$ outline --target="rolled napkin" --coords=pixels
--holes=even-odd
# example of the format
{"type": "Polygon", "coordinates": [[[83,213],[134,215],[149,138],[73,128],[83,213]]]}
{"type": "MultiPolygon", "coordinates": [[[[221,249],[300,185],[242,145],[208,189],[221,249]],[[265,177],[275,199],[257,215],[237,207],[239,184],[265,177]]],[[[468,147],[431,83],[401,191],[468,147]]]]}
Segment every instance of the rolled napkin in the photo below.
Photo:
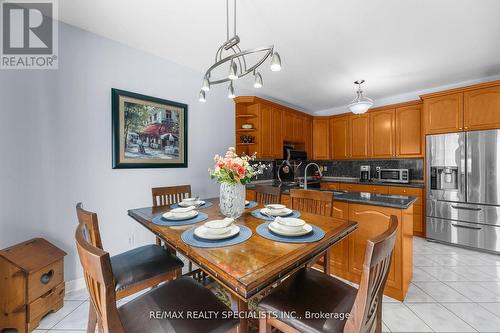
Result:
{"type": "Polygon", "coordinates": [[[170,210],[169,212],[174,214],[179,213],[185,213],[195,209],[197,207],[193,206],[190,206],[186,207],[181,207],[170,210]]]}

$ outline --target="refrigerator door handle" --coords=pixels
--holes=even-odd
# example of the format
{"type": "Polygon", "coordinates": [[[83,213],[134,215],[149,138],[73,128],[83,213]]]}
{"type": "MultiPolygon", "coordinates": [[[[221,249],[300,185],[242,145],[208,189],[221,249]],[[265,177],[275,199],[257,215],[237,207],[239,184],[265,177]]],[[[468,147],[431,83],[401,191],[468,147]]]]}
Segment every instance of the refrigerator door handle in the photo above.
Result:
{"type": "Polygon", "coordinates": [[[473,230],[482,230],[482,228],[480,227],[464,226],[466,225],[454,224],[452,222],[451,226],[458,228],[463,228],[473,230]]]}
{"type": "Polygon", "coordinates": [[[455,205],[451,205],[451,207],[455,209],[459,209],[475,211],[480,211],[483,209],[479,207],[468,207],[455,205]]]}

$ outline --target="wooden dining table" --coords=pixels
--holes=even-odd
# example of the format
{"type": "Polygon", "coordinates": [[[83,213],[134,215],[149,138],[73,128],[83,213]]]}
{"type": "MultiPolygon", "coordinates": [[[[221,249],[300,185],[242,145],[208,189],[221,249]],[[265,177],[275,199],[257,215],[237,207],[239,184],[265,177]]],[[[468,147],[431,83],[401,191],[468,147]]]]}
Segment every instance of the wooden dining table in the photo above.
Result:
{"type": "MultiPolygon", "coordinates": [[[[224,218],[219,209],[218,199],[207,199],[213,206],[199,210],[208,214],[208,220],[191,225],[170,227],[159,225],[152,223],[153,218],[170,210],[170,206],[130,209],[127,214],[164,241],[167,245],[194,263],[205,273],[227,290],[238,305],[238,313],[248,313],[248,301],[257,295],[264,293],[284,278],[305,266],[311,265],[319,258],[333,245],[349,235],[357,228],[357,223],[330,217],[301,212],[301,218],[308,223],[318,226],[325,232],[325,236],[320,240],[312,243],[287,243],[269,240],[256,233],[256,227],[267,221],[252,216],[251,212],[256,209],[262,208],[262,206],[246,209],[242,215],[234,222],[250,228],[253,234],[249,239],[242,243],[226,247],[208,248],[199,248],[188,245],[181,239],[181,234],[185,231],[211,220],[224,218]]],[[[238,332],[248,332],[248,316],[241,316],[238,332]]]]}

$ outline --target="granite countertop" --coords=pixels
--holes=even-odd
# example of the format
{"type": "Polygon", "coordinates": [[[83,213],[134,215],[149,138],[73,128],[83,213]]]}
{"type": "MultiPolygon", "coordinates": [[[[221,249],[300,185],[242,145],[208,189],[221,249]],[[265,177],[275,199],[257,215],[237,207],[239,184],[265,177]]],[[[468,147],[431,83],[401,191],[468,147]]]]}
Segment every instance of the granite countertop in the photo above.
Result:
{"type": "Polygon", "coordinates": [[[424,181],[410,181],[410,183],[399,183],[381,182],[374,180],[367,182],[363,182],[358,179],[360,178],[338,177],[332,177],[324,176],[321,181],[324,182],[337,182],[358,184],[367,185],[373,185],[390,186],[411,187],[420,188],[424,188],[424,181]]]}
{"type": "Polygon", "coordinates": [[[351,192],[337,193],[337,191],[334,195],[334,200],[339,201],[345,202],[362,204],[380,206],[401,209],[405,209],[411,206],[417,199],[416,197],[409,196],[389,195],[359,192],[351,192]]]}

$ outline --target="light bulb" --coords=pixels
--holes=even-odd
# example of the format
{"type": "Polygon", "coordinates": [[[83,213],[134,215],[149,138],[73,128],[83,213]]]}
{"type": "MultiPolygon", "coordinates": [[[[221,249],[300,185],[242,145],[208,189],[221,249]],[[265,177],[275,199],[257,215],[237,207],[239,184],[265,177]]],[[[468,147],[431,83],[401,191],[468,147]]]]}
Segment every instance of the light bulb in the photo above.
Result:
{"type": "Polygon", "coordinates": [[[261,74],[258,72],[256,72],[255,75],[254,84],[254,88],[261,88],[263,86],[263,82],[261,74]]]}
{"type": "Polygon", "coordinates": [[[205,92],[204,90],[200,90],[199,97],[199,102],[203,102],[202,103],[206,102],[205,92]]]}
{"type": "Polygon", "coordinates": [[[230,80],[234,80],[238,79],[237,70],[237,66],[233,59],[231,62],[230,69],[228,77],[230,80]]]}
{"type": "Polygon", "coordinates": [[[281,60],[279,54],[276,52],[274,52],[271,59],[271,63],[270,67],[271,71],[280,71],[281,69],[281,60]]]}

